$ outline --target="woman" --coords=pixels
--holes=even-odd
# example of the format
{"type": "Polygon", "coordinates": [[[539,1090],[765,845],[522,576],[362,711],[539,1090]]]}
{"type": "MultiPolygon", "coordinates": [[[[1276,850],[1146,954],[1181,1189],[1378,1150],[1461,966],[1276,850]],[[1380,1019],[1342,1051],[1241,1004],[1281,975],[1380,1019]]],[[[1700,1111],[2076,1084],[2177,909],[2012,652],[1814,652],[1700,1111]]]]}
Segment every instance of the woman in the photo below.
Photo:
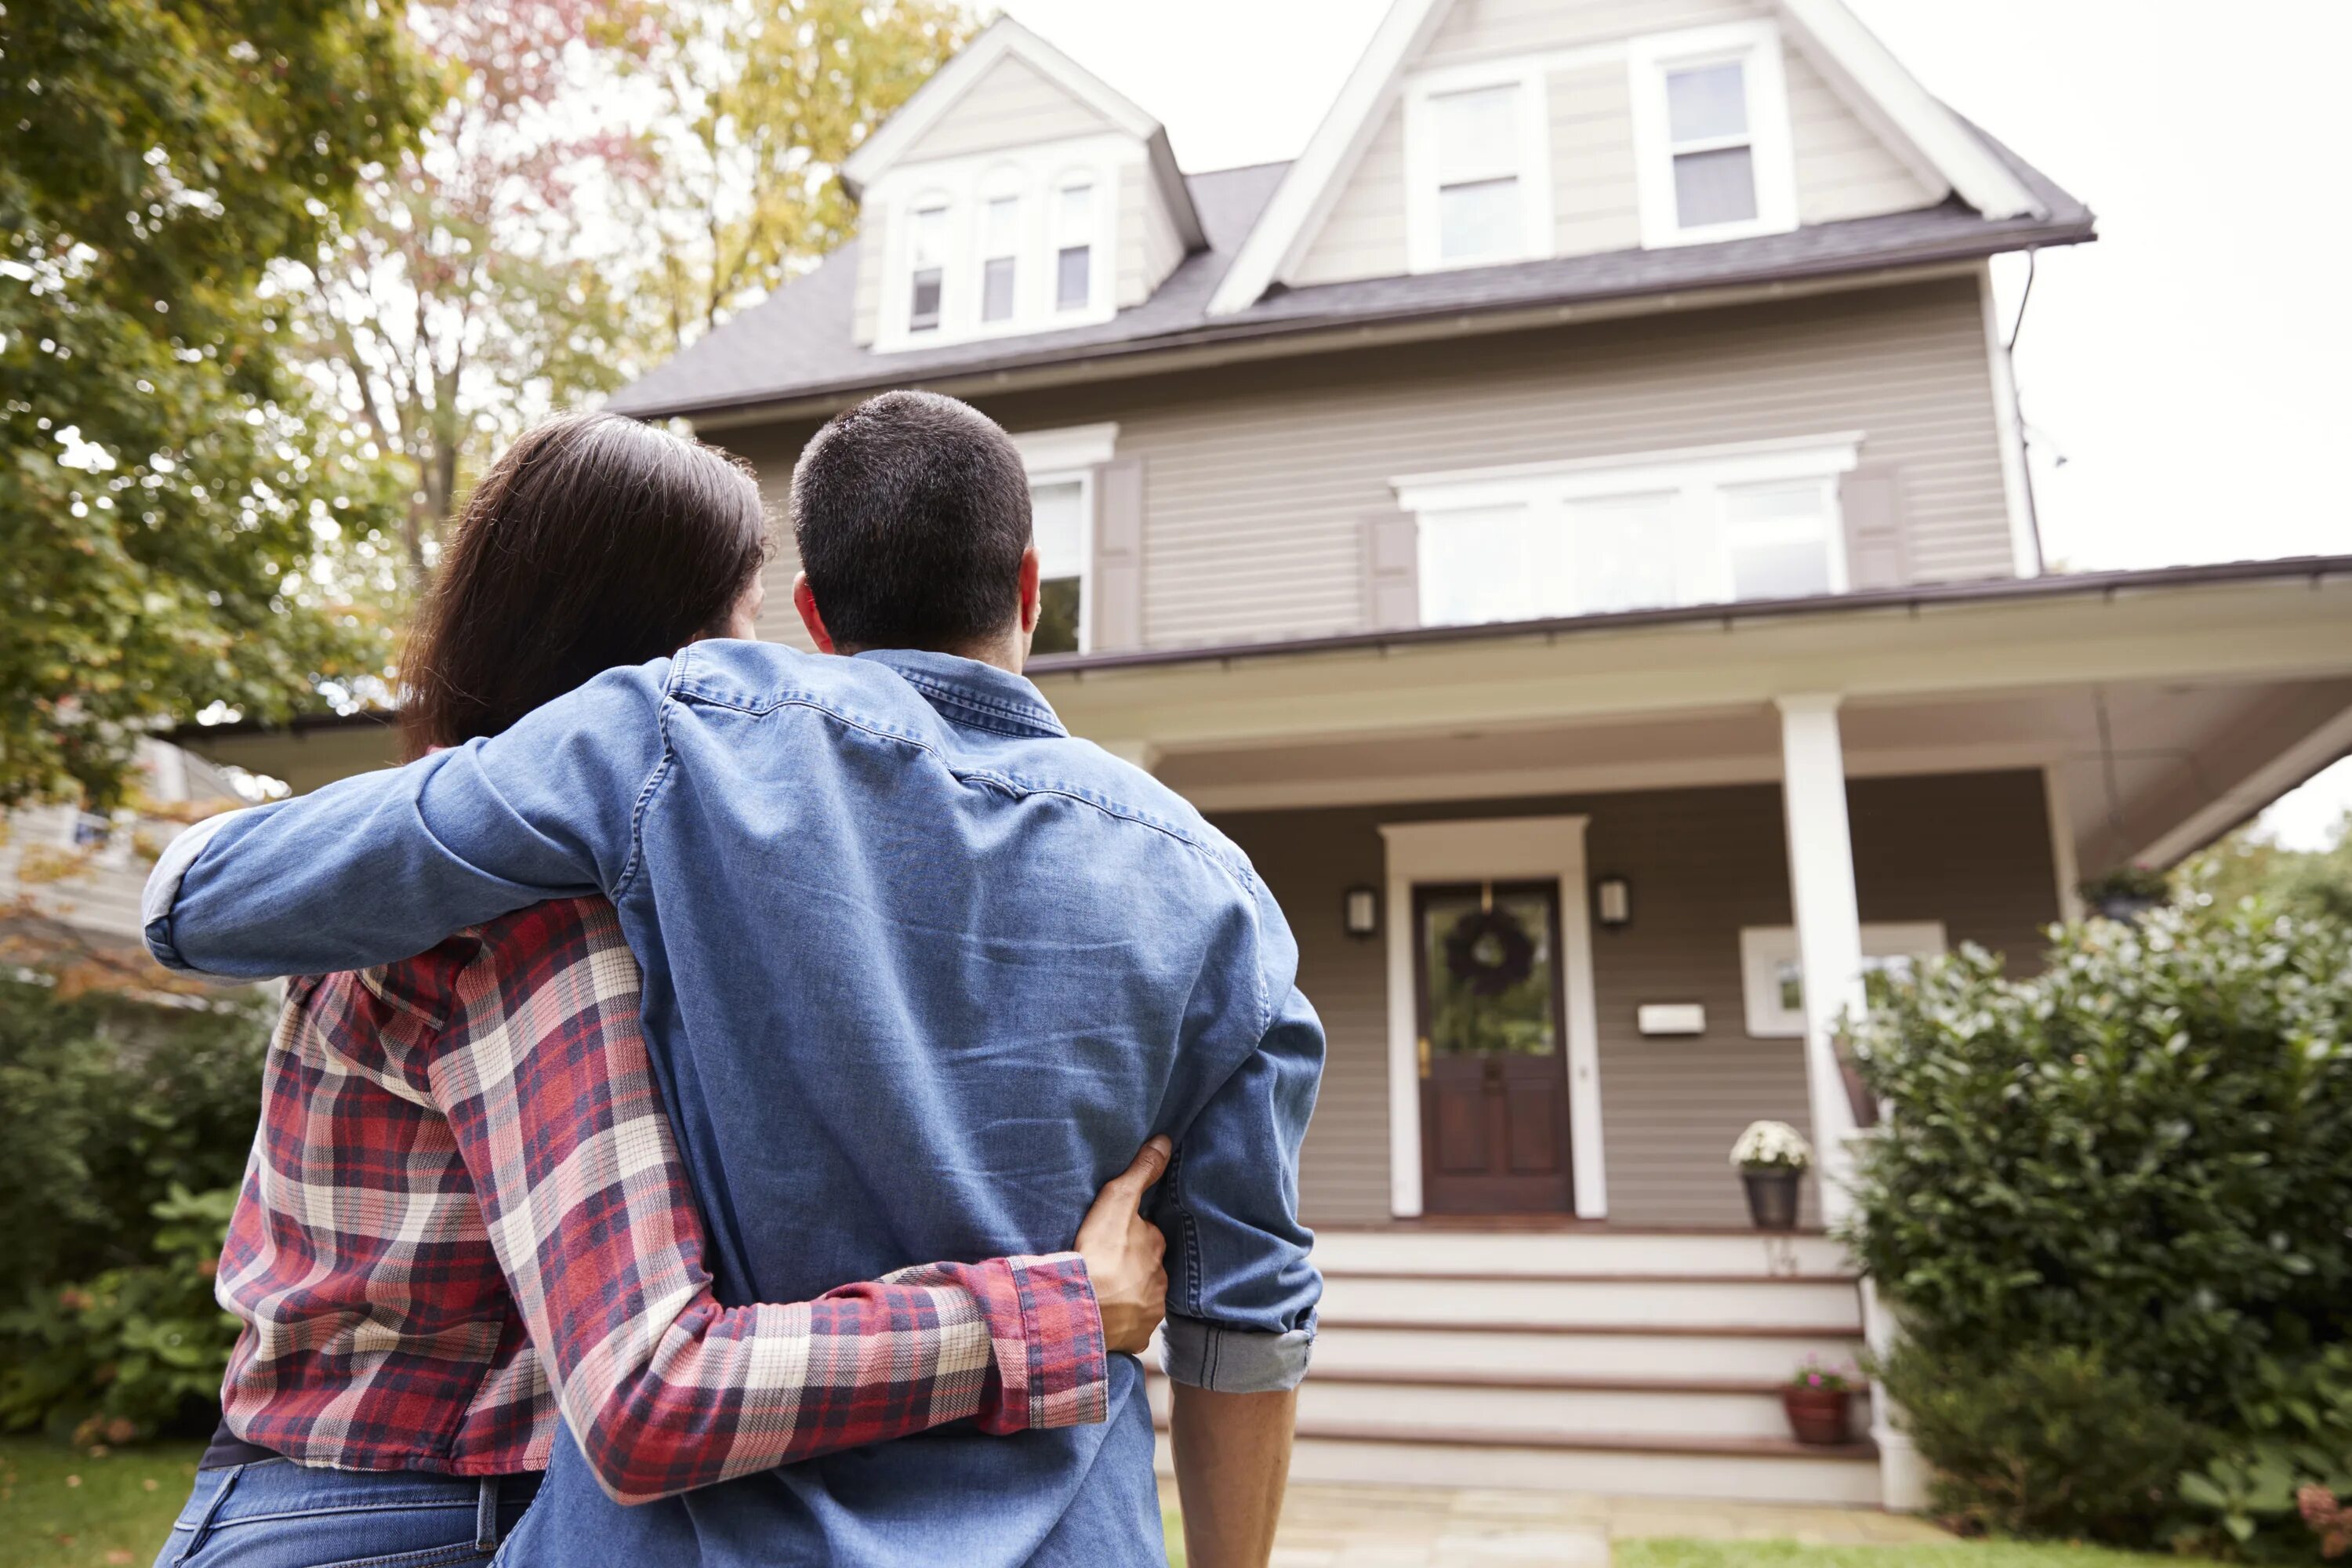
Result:
{"type": "MultiPolygon", "coordinates": [[[[586,897],[525,909],[380,970],[294,980],[268,1055],[262,1127],[220,1265],[220,1296],[245,1322],[224,1384],[224,1420],[158,1567],[447,1566],[487,1562],[531,1497],[563,1418],[610,1493],[635,1502],[968,1417],[993,1434],[1103,1418],[1108,1351],[1140,1351],[1161,1313],[1160,1237],[1135,1210],[1168,1152],[1156,1139],[1085,1216],[1075,1253],[921,1267],[799,1304],[720,1308],[703,1264],[706,1239],[639,1030],[639,976],[609,904],[586,897]]],[[[491,734],[607,668],[646,662],[705,636],[751,637],[761,602],[766,521],[750,472],[709,448],[615,416],[559,419],[520,439],[483,479],[457,530],[404,664],[404,738],[411,757],[491,734]]]]}

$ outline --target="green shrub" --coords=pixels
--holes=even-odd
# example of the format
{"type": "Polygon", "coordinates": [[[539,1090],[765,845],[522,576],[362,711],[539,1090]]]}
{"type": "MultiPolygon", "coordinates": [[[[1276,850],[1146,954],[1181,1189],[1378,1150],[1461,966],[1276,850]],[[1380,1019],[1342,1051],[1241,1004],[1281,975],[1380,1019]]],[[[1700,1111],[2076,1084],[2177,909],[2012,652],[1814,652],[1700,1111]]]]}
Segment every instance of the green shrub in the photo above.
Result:
{"type": "Polygon", "coordinates": [[[194,1195],[177,1187],[153,1212],[165,1225],[153,1239],[157,1261],[104,1272],[89,1282],[37,1294],[26,1306],[0,1315],[0,1329],[15,1352],[0,1372],[0,1430],[41,1427],[78,1442],[124,1442],[158,1434],[207,1430],[215,1416],[221,1383],[239,1324],[214,1301],[213,1289],[221,1242],[238,1189],[230,1187],[194,1195]]]}
{"type": "MultiPolygon", "coordinates": [[[[2011,981],[1983,952],[1967,951],[1881,990],[1854,1042],[1862,1075],[1889,1108],[1885,1127],[1860,1151],[1852,1243],[1916,1342],[1911,1359],[1892,1371],[1927,1449],[1926,1422],[1960,1455],[1985,1445],[1962,1439],[1992,1417],[1964,1421],[1937,1381],[2068,1376],[2075,1395],[2124,1400],[2136,1388],[2200,1434],[2197,1470],[2217,1486],[2286,1436],[2273,1416],[2307,1404],[2313,1370],[2352,1335],[2352,931],[2325,918],[2195,903],[2156,910],[2133,925],[2099,921],[2063,931],[2041,976],[2011,981]]],[[[2023,1505],[2015,1481],[1950,1500],[1990,1520],[2023,1505]]],[[[1992,1486],[1979,1465],[1958,1465],[1952,1487],[1992,1486]]],[[[2077,1461],[2107,1468],[2094,1441],[2077,1461]]]]}
{"type": "Polygon", "coordinates": [[[1964,1352],[2030,1343],[2097,1350],[2201,1425],[2229,1426],[2268,1357],[2296,1362],[2352,1334],[2352,939],[2342,926],[2236,910],[2165,908],[2132,926],[2100,921],[2066,931],[2040,977],[2011,982],[1980,950],[1927,965],[1912,984],[1894,985],[1856,1034],[1862,1073],[1890,1108],[1887,1133],[1864,1144],[1856,1188],[1859,1256],[1923,1341],[1964,1352]]]}
{"type": "Polygon", "coordinates": [[[0,1306],[15,1305],[29,1289],[63,1284],[148,1261],[154,1227],[151,1211],[176,1184],[198,1193],[238,1183],[256,1130],[270,1012],[258,998],[202,1010],[147,1006],[94,994],[59,1002],[50,987],[22,979],[0,978],[0,1306]]]}
{"type": "Polygon", "coordinates": [[[2352,1345],[2336,1345],[2303,1364],[2268,1367],[2262,1385],[2241,1405],[2243,1426],[2221,1458],[2180,1478],[2179,1492],[2187,1522],[2179,1541],[2187,1546],[2263,1560],[2309,1561],[2335,1529],[2352,1531],[2352,1345]]]}
{"type": "Polygon", "coordinates": [[[2168,1493],[2197,1448],[2192,1427],[2132,1373],[2110,1370],[2095,1351],[2034,1348],[1967,1360],[1914,1343],[1902,1346],[1877,1370],[1889,1394],[1904,1406],[1906,1428],[1937,1474],[1932,1500],[1937,1510],[1958,1525],[2004,1533],[2094,1537],[2120,1542],[2152,1541],[2168,1493]]]}

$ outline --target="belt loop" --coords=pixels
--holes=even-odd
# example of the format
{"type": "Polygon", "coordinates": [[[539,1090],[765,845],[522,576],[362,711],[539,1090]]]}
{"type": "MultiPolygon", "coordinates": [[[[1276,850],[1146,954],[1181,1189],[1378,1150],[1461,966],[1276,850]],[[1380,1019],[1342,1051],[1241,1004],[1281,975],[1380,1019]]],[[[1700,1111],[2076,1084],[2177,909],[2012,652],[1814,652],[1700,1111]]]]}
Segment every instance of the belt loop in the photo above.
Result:
{"type": "Polygon", "coordinates": [[[219,1488],[193,1529],[187,1549],[173,1560],[174,1568],[188,1562],[205,1543],[215,1517],[247,1466],[236,1465],[218,1472],[222,1478],[219,1488]]]}
{"type": "Polygon", "coordinates": [[[499,1544],[499,1521],[500,1489],[499,1477],[487,1476],[481,1479],[478,1504],[476,1549],[482,1552],[492,1552],[499,1544]]]}

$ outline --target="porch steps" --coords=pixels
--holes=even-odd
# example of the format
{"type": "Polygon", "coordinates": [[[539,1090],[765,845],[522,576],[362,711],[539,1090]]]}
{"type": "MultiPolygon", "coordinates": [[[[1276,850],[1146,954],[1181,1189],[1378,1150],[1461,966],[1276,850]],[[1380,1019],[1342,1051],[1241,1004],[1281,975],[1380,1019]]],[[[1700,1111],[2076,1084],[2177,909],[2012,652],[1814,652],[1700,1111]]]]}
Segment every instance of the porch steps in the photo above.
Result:
{"type": "MultiPolygon", "coordinates": [[[[1824,1237],[1761,1237],[1752,1233],[1326,1232],[1315,1250],[1327,1281],[1312,1370],[1301,1394],[1293,1474],[1307,1481],[1538,1489],[1753,1501],[1874,1504],[1880,1499],[1875,1448],[1865,1440],[1835,1448],[1801,1447],[1789,1437],[1779,1386],[1806,1356],[1850,1365],[1861,1352],[1860,1299],[1840,1247],[1824,1237]]],[[[1164,1428],[1170,1389],[1155,1374],[1150,1395],[1164,1428]]],[[[1867,1429],[1867,1400],[1856,1395],[1854,1430],[1867,1429]]]]}

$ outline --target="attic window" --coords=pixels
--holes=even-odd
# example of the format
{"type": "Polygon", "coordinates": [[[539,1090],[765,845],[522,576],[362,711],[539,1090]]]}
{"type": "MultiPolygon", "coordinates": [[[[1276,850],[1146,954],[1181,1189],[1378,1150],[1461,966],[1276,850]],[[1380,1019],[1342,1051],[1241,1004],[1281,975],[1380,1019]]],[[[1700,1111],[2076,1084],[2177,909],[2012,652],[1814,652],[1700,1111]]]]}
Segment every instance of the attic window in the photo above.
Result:
{"type": "Polygon", "coordinates": [[[1094,228],[1091,185],[1081,184],[1066,186],[1058,194],[1055,216],[1055,310],[1061,311],[1087,310],[1091,301],[1091,260],[1094,228]]]}
{"type": "Polygon", "coordinates": [[[1008,321],[1015,314],[1021,201],[1016,195],[991,199],[984,208],[983,224],[982,320],[990,322],[1008,321]]]}
{"type": "Polygon", "coordinates": [[[1788,231],[1797,226],[1788,104],[1779,31],[1769,20],[1698,28],[1634,39],[1628,47],[1643,239],[1650,247],[1702,243],[1788,231]]]}
{"type": "Polygon", "coordinates": [[[942,205],[919,209],[913,216],[910,240],[910,284],[908,329],[915,331],[937,330],[940,322],[949,210],[942,205]]]}
{"type": "Polygon", "coordinates": [[[1469,81],[1454,69],[1407,84],[1404,109],[1409,265],[1414,272],[1523,260],[1549,254],[1552,229],[1546,88],[1541,70],[1513,63],[1478,69],[1469,81]]]}

